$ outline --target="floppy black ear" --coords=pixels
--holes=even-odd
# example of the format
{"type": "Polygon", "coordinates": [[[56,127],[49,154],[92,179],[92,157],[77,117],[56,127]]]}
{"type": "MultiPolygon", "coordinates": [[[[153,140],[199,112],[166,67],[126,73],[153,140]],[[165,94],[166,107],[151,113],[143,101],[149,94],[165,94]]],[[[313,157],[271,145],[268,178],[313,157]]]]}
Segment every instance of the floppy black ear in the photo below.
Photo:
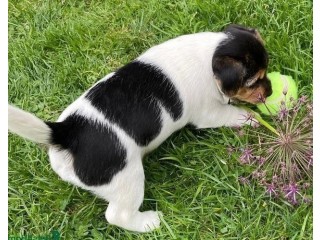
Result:
{"type": "Polygon", "coordinates": [[[225,57],[221,56],[223,57],[217,57],[213,58],[212,65],[213,72],[219,83],[222,91],[226,94],[230,95],[235,94],[242,84],[243,78],[245,74],[245,69],[242,63],[241,62],[229,57],[225,57]]]}

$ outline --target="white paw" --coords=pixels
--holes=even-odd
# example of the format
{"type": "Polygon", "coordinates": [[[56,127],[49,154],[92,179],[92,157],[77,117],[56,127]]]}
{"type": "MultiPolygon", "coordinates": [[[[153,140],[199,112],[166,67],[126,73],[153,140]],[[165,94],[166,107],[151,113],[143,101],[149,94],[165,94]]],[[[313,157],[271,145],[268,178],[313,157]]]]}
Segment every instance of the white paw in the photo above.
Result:
{"type": "Polygon", "coordinates": [[[142,219],[143,219],[141,224],[142,226],[143,231],[141,232],[148,232],[160,227],[160,219],[159,215],[163,215],[162,214],[161,212],[151,211],[141,212],[142,216],[143,214],[142,219]]]}
{"type": "Polygon", "coordinates": [[[252,118],[251,122],[247,124],[251,124],[249,125],[252,126],[254,128],[258,128],[260,125],[258,120],[254,118],[252,118]]]}
{"type": "Polygon", "coordinates": [[[238,117],[235,124],[233,125],[236,127],[240,127],[245,125],[249,125],[255,128],[260,126],[260,125],[257,119],[254,118],[253,114],[248,112],[244,110],[238,115],[238,117]]]}
{"type": "Polygon", "coordinates": [[[123,210],[119,211],[114,211],[114,209],[110,208],[111,209],[108,208],[106,212],[106,218],[107,220],[110,224],[118,226],[131,231],[140,232],[149,232],[159,227],[160,225],[160,219],[159,214],[163,215],[162,214],[161,212],[151,211],[140,212],[138,211],[132,214],[132,212],[123,210]]]}

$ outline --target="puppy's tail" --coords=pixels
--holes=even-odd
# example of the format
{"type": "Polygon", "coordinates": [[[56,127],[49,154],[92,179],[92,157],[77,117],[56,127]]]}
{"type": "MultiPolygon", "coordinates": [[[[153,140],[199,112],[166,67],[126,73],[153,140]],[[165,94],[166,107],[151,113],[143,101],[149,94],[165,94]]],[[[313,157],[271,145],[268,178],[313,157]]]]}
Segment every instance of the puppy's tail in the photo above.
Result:
{"type": "Polygon", "coordinates": [[[51,128],[43,121],[32,114],[10,105],[8,107],[8,127],[10,131],[37,143],[47,144],[51,144],[51,140],[52,132],[51,128]]]}

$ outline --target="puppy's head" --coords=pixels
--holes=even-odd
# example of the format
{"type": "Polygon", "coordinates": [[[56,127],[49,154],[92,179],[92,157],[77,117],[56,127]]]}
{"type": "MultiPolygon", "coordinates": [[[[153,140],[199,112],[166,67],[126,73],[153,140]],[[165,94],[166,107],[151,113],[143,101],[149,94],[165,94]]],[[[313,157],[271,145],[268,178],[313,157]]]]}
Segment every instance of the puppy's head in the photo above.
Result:
{"type": "Polygon", "coordinates": [[[271,83],[267,76],[268,55],[263,43],[263,41],[258,31],[251,28],[247,28],[237,25],[230,25],[223,31],[227,34],[228,38],[221,43],[217,48],[214,54],[212,62],[213,72],[217,81],[217,83],[221,91],[230,98],[255,104],[263,97],[270,96],[272,92],[271,83]]]}

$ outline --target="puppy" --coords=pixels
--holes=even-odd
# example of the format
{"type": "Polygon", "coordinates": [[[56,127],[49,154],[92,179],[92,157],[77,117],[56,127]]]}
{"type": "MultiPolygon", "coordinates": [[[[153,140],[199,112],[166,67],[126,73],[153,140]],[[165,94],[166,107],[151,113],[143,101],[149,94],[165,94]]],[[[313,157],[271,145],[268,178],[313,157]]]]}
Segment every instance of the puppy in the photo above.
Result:
{"type": "Polygon", "coordinates": [[[222,32],[206,32],[181,36],[153,47],[131,62],[100,80],[63,111],[57,122],[45,122],[25,111],[9,106],[9,130],[33,141],[47,145],[52,168],[63,180],[90,191],[109,202],[105,215],[108,222],[128,230],[143,232],[150,231],[160,226],[159,214],[154,211],[138,211],[144,197],[144,174],[142,159],[144,155],[157,147],[174,132],[189,124],[199,128],[215,128],[223,126],[240,126],[246,123],[247,111],[229,104],[233,99],[256,104],[260,98],[269,96],[272,92],[270,82],[266,76],[268,56],[259,33],[254,29],[231,25],[222,32]]]}

